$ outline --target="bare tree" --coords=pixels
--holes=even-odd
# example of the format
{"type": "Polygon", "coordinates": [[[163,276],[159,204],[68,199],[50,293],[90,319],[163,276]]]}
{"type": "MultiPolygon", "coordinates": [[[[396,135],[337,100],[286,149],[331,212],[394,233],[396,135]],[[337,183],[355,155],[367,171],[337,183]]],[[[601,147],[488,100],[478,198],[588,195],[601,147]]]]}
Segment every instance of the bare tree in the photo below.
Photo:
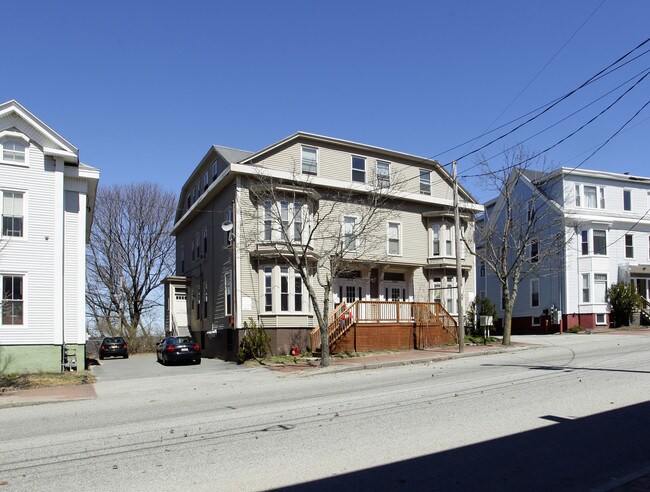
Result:
{"type": "Polygon", "coordinates": [[[483,157],[480,162],[485,170],[483,175],[488,188],[498,193],[497,200],[476,223],[476,246],[464,239],[467,248],[493,272],[502,289],[502,304],[504,311],[502,345],[510,345],[513,309],[517,298],[519,284],[530,275],[545,276],[557,270],[560,256],[571,238],[566,235],[564,215],[554,199],[554,178],[549,173],[544,160],[534,157],[534,153],[521,146],[505,153],[504,167],[492,171],[483,157]],[[531,171],[533,167],[539,171],[531,171]]]}
{"type": "Polygon", "coordinates": [[[87,286],[86,297],[89,315],[96,331],[103,335],[120,335],[133,342],[138,334],[150,335],[151,327],[145,322],[148,315],[155,315],[154,310],[161,305],[160,281],[173,271],[175,241],[170,233],[173,225],[176,198],[173,193],[162,189],[158,184],[140,183],[99,188],[89,246],[87,250],[87,286]]]}
{"type": "Polygon", "coordinates": [[[264,169],[260,168],[250,187],[251,206],[247,211],[252,224],[260,224],[261,230],[252,226],[247,232],[245,241],[252,247],[262,242],[274,256],[279,257],[299,274],[306,289],[320,330],[321,350],[321,366],[329,366],[329,352],[328,329],[333,281],[341,273],[378,260],[385,256],[386,232],[386,222],[395,212],[396,200],[393,194],[399,189],[399,177],[392,174],[390,184],[376,179],[377,185],[343,189],[325,188],[318,189],[303,175],[295,174],[283,181],[269,175],[264,169]]]}

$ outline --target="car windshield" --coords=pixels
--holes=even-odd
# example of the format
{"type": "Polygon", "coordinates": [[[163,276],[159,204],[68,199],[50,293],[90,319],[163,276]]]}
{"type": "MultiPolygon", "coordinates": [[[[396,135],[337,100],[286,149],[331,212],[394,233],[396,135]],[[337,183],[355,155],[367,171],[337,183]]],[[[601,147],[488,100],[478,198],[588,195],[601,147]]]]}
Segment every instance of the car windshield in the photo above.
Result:
{"type": "Polygon", "coordinates": [[[123,339],[119,337],[115,337],[109,338],[108,337],[104,339],[104,343],[112,344],[123,343],[124,341],[123,339]]]}
{"type": "Polygon", "coordinates": [[[174,337],[173,343],[180,345],[185,344],[192,344],[193,342],[192,338],[190,337],[176,337],[175,339],[174,337]]]}

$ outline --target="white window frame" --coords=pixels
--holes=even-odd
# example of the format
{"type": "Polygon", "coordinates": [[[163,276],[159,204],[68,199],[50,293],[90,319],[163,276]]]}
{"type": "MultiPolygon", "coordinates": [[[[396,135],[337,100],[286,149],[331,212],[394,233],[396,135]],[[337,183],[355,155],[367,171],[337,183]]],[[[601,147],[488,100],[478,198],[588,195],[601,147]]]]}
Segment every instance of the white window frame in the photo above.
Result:
{"type": "Polygon", "coordinates": [[[608,273],[594,273],[593,303],[606,303],[606,291],[608,287],[608,273]]]}
{"type": "Polygon", "coordinates": [[[232,272],[224,272],[224,316],[231,316],[233,309],[233,299],[232,272]]]}
{"type": "Polygon", "coordinates": [[[598,187],[589,185],[583,185],[583,192],[585,200],[584,208],[591,208],[598,209],[598,187]],[[593,189],[593,195],[591,194],[593,189]]]}
{"type": "Polygon", "coordinates": [[[541,317],[539,316],[532,316],[531,319],[531,326],[536,327],[541,326],[541,317]]]}
{"type": "Polygon", "coordinates": [[[351,180],[354,182],[366,184],[367,169],[366,166],[367,162],[367,158],[355,155],[351,155],[351,180]],[[362,168],[355,167],[355,160],[363,164],[362,168]],[[359,177],[363,176],[363,180],[355,179],[355,173],[357,173],[359,177]]]}
{"type": "Polygon", "coordinates": [[[318,175],[318,169],[319,155],[318,148],[309,146],[301,146],[301,174],[316,176],[318,175]],[[312,166],[316,169],[312,172],[311,170],[312,164],[309,160],[305,161],[306,152],[311,153],[312,151],[316,159],[312,166]],[[306,170],[306,164],[308,164],[308,170],[306,170]]]}
{"type": "Polygon", "coordinates": [[[623,192],[623,210],[626,211],[632,211],[632,190],[630,189],[624,189],[623,192]]]}
{"type": "Polygon", "coordinates": [[[356,236],[356,231],[359,219],[359,217],[354,215],[345,215],[342,222],[343,240],[343,251],[356,252],[359,245],[356,236]],[[352,228],[350,231],[348,225],[352,223],[352,228]]]}
{"type": "Polygon", "coordinates": [[[599,187],[599,195],[600,199],[599,204],[599,208],[604,209],[606,208],[605,193],[605,188],[603,187],[599,187]]]}
{"type": "Polygon", "coordinates": [[[263,277],[262,288],[263,286],[263,300],[262,304],[263,308],[263,312],[268,313],[274,312],[274,308],[273,301],[274,297],[273,292],[273,267],[269,266],[263,266],[261,270],[263,277]]]}
{"type": "Polygon", "coordinates": [[[634,235],[632,234],[625,234],[624,237],[625,259],[633,259],[634,257],[634,235]],[[628,245],[628,241],[629,239],[629,243],[628,245]]]}
{"type": "Polygon", "coordinates": [[[203,189],[205,192],[209,186],[209,175],[208,171],[206,171],[204,172],[203,181],[203,189]]]}
{"type": "Polygon", "coordinates": [[[29,138],[21,133],[9,130],[0,132],[0,163],[10,165],[22,167],[29,167],[30,142],[29,138]],[[7,149],[5,150],[5,144],[9,148],[9,144],[17,144],[22,146],[23,150],[7,149]],[[22,155],[23,160],[15,160],[16,155],[22,155]],[[5,152],[8,154],[5,156],[5,152]],[[10,156],[10,158],[5,158],[10,156]]]}
{"type": "Polygon", "coordinates": [[[262,265],[260,268],[260,287],[262,314],[273,315],[280,315],[303,314],[309,312],[308,295],[305,285],[298,271],[291,267],[280,265],[262,265]],[[286,310],[282,307],[283,296],[286,296],[286,310]],[[286,281],[286,289],[283,288],[283,280],[286,281]],[[300,305],[296,305],[296,301],[300,302],[300,305]],[[270,302],[267,302],[267,297],[270,302]]]}
{"type": "Polygon", "coordinates": [[[432,175],[431,170],[419,168],[419,172],[420,178],[419,177],[420,189],[420,194],[427,195],[432,195],[431,180],[432,175]]]}
{"type": "Polygon", "coordinates": [[[442,229],[440,225],[436,224],[431,226],[432,236],[432,257],[437,257],[441,256],[441,231],[442,229]],[[437,253],[436,251],[437,248],[437,253]]]}
{"type": "Polygon", "coordinates": [[[582,256],[590,255],[589,254],[589,231],[587,230],[582,230],[580,236],[580,252],[582,256]]]}
{"type": "Polygon", "coordinates": [[[26,299],[27,286],[26,283],[26,275],[22,274],[12,273],[0,273],[0,326],[27,326],[26,317],[27,310],[26,299]],[[4,309],[5,303],[19,303],[21,307],[21,319],[19,323],[5,323],[5,316],[4,309]],[[12,288],[12,297],[5,299],[5,291],[4,286],[5,282],[5,278],[15,279],[20,278],[20,298],[18,299],[14,298],[13,285],[12,288]]]}
{"type": "Polygon", "coordinates": [[[538,240],[536,239],[532,239],[531,241],[529,251],[530,249],[529,259],[531,263],[535,263],[539,262],[539,248],[540,244],[538,240]]]}
{"type": "Polygon", "coordinates": [[[589,273],[582,273],[581,276],[581,291],[580,304],[591,303],[591,281],[589,273]]]}
{"type": "Polygon", "coordinates": [[[595,316],[595,324],[598,325],[607,325],[607,318],[606,313],[596,313],[595,316]],[[599,317],[602,317],[602,321],[599,320],[599,317]]]}
{"type": "Polygon", "coordinates": [[[530,308],[539,307],[541,303],[540,294],[540,282],[538,278],[530,279],[530,308]],[[538,296],[535,301],[535,295],[538,296]]]}
{"type": "Polygon", "coordinates": [[[592,254],[598,256],[607,256],[607,230],[599,229],[594,229],[591,231],[592,239],[592,254]],[[604,244],[604,252],[597,252],[596,243],[596,232],[604,232],[603,246],[604,244]]]}
{"type": "Polygon", "coordinates": [[[581,207],[581,201],[582,203],[581,196],[581,188],[580,184],[575,184],[574,190],[575,196],[575,206],[577,207],[581,207]]]}
{"type": "Polygon", "coordinates": [[[381,160],[377,160],[375,170],[376,174],[377,186],[379,188],[390,188],[391,184],[391,164],[389,161],[381,160]],[[386,167],[386,170],[380,172],[380,168],[386,167]]]}
{"type": "Polygon", "coordinates": [[[387,240],[386,247],[387,255],[392,256],[402,256],[402,223],[394,221],[387,221],[387,240]],[[398,253],[391,253],[390,250],[391,240],[397,240],[398,253]],[[391,225],[397,226],[397,238],[391,238],[391,225]]]}
{"type": "Polygon", "coordinates": [[[445,248],[445,252],[444,256],[448,258],[455,258],[455,233],[454,228],[449,226],[445,226],[444,237],[445,235],[445,243],[444,241],[445,248]]]}
{"type": "MultiPolygon", "coordinates": [[[[22,238],[26,238],[26,207],[27,201],[25,192],[16,190],[3,189],[0,194],[0,217],[2,220],[0,232],[0,236],[15,239],[22,238]],[[22,222],[21,223],[20,234],[5,234],[5,228],[4,224],[5,220],[5,216],[14,220],[19,218],[22,222]],[[12,207],[11,214],[6,213],[5,207],[5,203],[8,198],[8,195],[11,195],[11,203],[12,207]],[[14,214],[15,201],[18,196],[20,197],[20,202],[21,214],[14,214]]],[[[15,229],[10,229],[11,231],[15,231],[15,229]]]]}

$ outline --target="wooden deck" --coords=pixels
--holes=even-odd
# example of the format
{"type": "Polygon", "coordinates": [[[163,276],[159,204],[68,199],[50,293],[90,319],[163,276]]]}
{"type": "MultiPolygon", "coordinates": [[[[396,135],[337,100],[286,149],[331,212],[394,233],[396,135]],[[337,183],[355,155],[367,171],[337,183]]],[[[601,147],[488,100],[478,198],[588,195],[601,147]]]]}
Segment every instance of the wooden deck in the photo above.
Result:
{"type": "MultiPolygon", "coordinates": [[[[331,353],[383,350],[419,349],[457,341],[457,322],[444,308],[440,303],[430,303],[395,301],[356,301],[348,306],[338,306],[330,315],[328,337],[331,353]]],[[[312,352],[320,350],[321,344],[319,328],[315,328],[310,334],[312,352]]]]}

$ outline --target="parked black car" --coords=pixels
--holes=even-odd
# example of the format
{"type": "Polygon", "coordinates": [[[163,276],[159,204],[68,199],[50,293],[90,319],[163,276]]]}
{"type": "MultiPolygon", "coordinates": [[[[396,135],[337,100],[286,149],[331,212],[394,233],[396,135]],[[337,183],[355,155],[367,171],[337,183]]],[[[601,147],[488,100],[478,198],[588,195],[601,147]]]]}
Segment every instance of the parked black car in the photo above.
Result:
{"type": "Polygon", "coordinates": [[[201,352],[199,344],[194,342],[193,338],[186,336],[181,336],[177,337],[168,337],[158,345],[156,352],[158,361],[165,365],[171,362],[184,361],[191,361],[197,364],[201,364],[201,352]]]}
{"type": "Polygon", "coordinates": [[[128,346],[125,340],[121,337],[105,337],[102,341],[99,350],[99,358],[104,359],[105,357],[120,356],[126,359],[129,357],[128,352],[128,346]]]}

